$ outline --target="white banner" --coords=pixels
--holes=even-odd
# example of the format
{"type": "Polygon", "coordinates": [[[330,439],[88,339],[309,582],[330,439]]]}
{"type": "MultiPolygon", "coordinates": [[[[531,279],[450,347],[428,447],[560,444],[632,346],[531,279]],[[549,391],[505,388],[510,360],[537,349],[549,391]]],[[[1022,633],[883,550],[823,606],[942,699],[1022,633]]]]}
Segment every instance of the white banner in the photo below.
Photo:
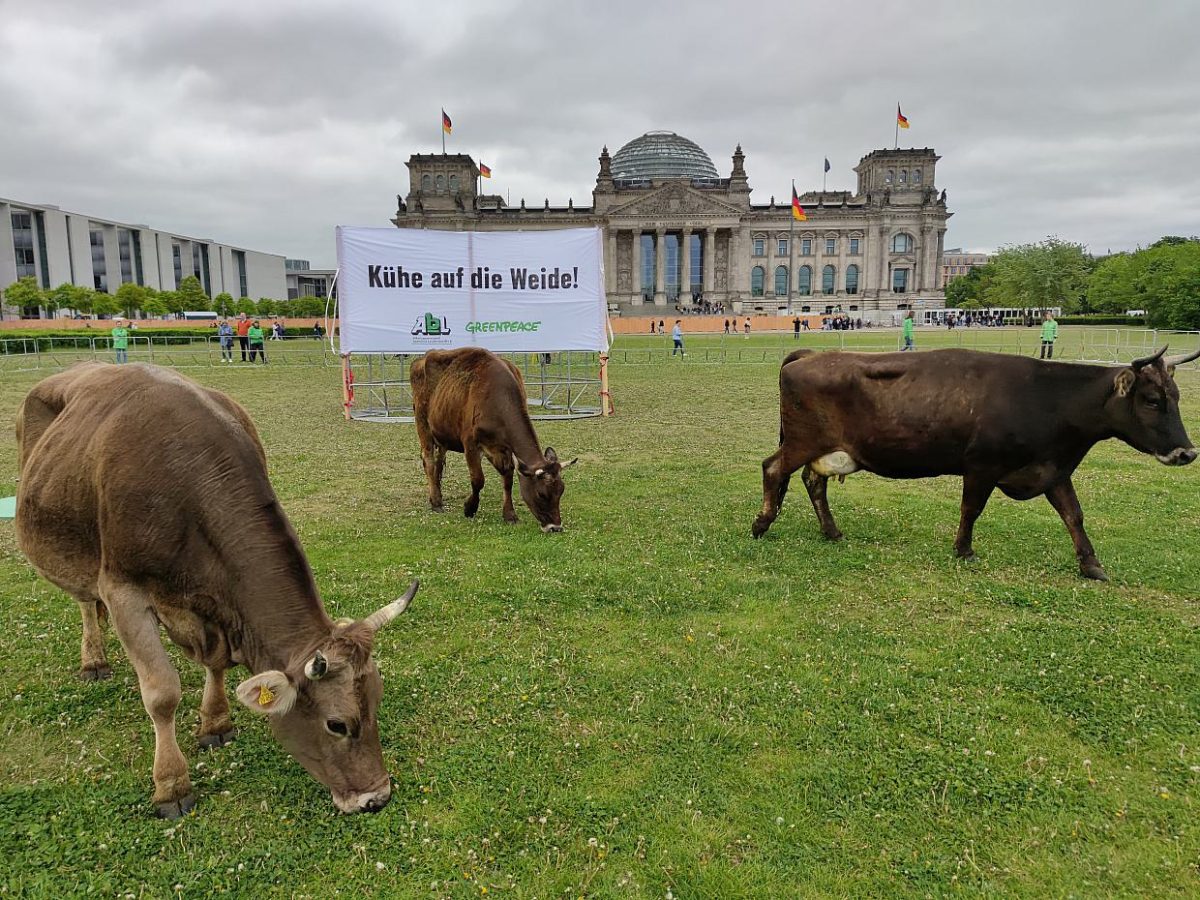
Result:
{"type": "Polygon", "coordinates": [[[471,232],[338,226],[336,232],[339,273],[337,283],[342,353],[421,353],[429,349],[480,346],[497,352],[512,351],[607,350],[607,314],[600,228],[518,232],[471,232]]]}

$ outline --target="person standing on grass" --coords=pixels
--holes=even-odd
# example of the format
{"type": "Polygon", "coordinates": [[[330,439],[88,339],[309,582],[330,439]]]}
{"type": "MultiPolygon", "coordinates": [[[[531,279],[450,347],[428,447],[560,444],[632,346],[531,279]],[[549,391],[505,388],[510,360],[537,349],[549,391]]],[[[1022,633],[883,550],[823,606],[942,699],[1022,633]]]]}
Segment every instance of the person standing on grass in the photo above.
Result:
{"type": "Polygon", "coordinates": [[[249,360],[252,364],[255,360],[256,352],[261,354],[263,365],[267,364],[267,357],[265,352],[264,333],[258,320],[254,320],[248,330],[249,360]]]}
{"type": "Polygon", "coordinates": [[[903,331],[904,345],[901,351],[915,351],[913,311],[909,309],[902,323],[903,331]]]}
{"type": "Polygon", "coordinates": [[[218,333],[221,358],[222,362],[232,363],[233,359],[232,354],[233,338],[235,333],[233,328],[227,320],[222,319],[218,326],[218,333]]]}
{"type": "Polygon", "coordinates": [[[251,322],[248,318],[245,312],[239,314],[236,326],[236,331],[238,338],[241,354],[241,361],[246,362],[247,358],[249,342],[248,333],[251,327],[251,322]]]}
{"type": "Polygon", "coordinates": [[[800,334],[801,326],[801,320],[797,315],[793,320],[793,329],[794,339],[798,340],[800,334]]]}
{"type": "Polygon", "coordinates": [[[1044,316],[1041,332],[1041,348],[1040,359],[1052,359],[1054,344],[1057,338],[1058,332],[1058,325],[1051,312],[1047,311],[1044,316]]]}
{"type": "Polygon", "coordinates": [[[128,347],[129,331],[126,325],[126,320],[124,317],[118,316],[114,318],[114,327],[111,332],[112,338],[112,346],[115,352],[115,360],[117,364],[122,364],[128,362],[127,351],[128,347]]]}
{"type": "Polygon", "coordinates": [[[751,320],[749,316],[746,316],[744,324],[744,333],[746,338],[749,338],[751,330],[751,320]]]}
{"type": "Polygon", "coordinates": [[[681,357],[686,356],[684,349],[681,320],[676,319],[672,331],[673,347],[672,358],[678,350],[681,357]]]}
{"type": "Polygon", "coordinates": [[[724,321],[724,331],[725,335],[730,335],[730,321],[727,317],[724,321]]]}

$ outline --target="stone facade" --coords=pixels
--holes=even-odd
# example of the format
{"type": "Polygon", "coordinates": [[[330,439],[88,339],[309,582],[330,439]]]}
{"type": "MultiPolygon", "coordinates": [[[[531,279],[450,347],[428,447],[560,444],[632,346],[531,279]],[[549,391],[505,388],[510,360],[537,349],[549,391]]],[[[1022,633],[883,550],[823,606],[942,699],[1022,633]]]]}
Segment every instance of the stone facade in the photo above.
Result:
{"type": "Polygon", "coordinates": [[[804,192],[800,198],[808,220],[793,220],[789,196],[766,204],[752,204],[744,154],[739,146],[733,154],[730,176],[622,177],[605,147],[599,158],[599,168],[590,206],[509,205],[499,196],[479,193],[479,169],[470,155],[418,154],[409,157],[410,188],[406,197],[397,196],[396,227],[483,231],[603,227],[606,289],[610,305],[627,314],[677,304],[713,303],[735,312],[824,311],[856,312],[867,320],[885,318],[879,313],[914,307],[944,307],[940,263],[947,220],[946,193],[935,188],[936,153],[930,149],[875,150],[857,164],[857,190],[804,192]]]}

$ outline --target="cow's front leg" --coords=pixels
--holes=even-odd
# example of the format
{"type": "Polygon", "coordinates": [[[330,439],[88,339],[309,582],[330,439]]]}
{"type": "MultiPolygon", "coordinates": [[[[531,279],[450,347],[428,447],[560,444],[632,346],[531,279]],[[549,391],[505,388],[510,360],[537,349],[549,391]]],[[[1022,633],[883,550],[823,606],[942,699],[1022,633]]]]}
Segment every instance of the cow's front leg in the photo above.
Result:
{"type": "Polygon", "coordinates": [[[180,679],[162,644],[157,621],[152,613],[152,600],[138,589],[123,585],[105,585],[102,578],[101,595],[110,612],[114,626],[137,674],[143,703],[153,722],[155,737],[153,776],[155,788],[153,799],[160,817],[175,819],[190,811],[195,804],[186,761],[177,743],[174,716],[181,698],[180,679]]]}
{"type": "Polygon", "coordinates": [[[812,469],[811,465],[806,465],[803,470],[802,477],[822,531],[826,538],[832,541],[839,541],[843,536],[833,517],[828,504],[827,495],[828,476],[821,475],[812,469]]]}
{"type": "Polygon", "coordinates": [[[220,747],[231,742],[236,733],[230,714],[230,709],[225,689],[225,669],[205,666],[206,677],[200,712],[201,720],[197,735],[199,747],[210,749],[220,747]]]}
{"type": "Polygon", "coordinates": [[[422,462],[428,485],[428,499],[431,510],[440,512],[444,510],[441,485],[444,466],[445,450],[435,443],[423,418],[418,414],[415,418],[421,450],[422,462]]]}
{"type": "Polygon", "coordinates": [[[481,462],[481,451],[477,444],[465,443],[464,448],[464,453],[471,481],[472,493],[464,504],[464,515],[469,518],[473,518],[479,508],[480,494],[484,485],[484,477],[481,462]]]}
{"type": "Polygon", "coordinates": [[[969,560],[976,558],[972,546],[974,524],[985,507],[991,494],[995,487],[995,480],[976,474],[969,473],[964,476],[962,497],[960,509],[960,523],[954,546],[956,555],[960,558],[969,560]]]}
{"type": "Polygon", "coordinates": [[[502,478],[504,496],[503,503],[503,517],[506,522],[512,524],[517,523],[518,519],[514,507],[512,496],[513,478],[515,466],[512,453],[506,450],[501,452],[488,450],[488,455],[490,461],[502,478]]]}
{"type": "Polygon", "coordinates": [[[83,625],[83,633],[81,647],[81,667],[78,675],[82,681],[106,680],[112,676],[112,671],[106,656],[104,635],[100,624],[101,604],[93,597],[79,601],[83,625]]]}
{"type": "Polygon", "coordinates": [[[1060,515],[1070,534],[1075,548],[1081,574],[1085,577],[1101,581],[1108,581],[1108,576],[1096,557],[1093,547],[1083,527],[1083,515],[1072,480],[1068,478],[1045,492],[1047,499],[1060,515]]]}

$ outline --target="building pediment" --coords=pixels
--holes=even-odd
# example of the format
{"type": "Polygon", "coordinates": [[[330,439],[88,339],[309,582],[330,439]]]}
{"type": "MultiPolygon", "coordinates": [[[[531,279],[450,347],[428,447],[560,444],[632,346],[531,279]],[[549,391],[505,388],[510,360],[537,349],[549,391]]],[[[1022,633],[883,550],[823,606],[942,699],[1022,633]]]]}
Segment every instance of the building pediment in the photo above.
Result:
{"type": "Polygon", "coordinates": [[[682,182],[669,182],[625,202],[614,205],[608,212],[609,217],[655,218],[672,217],[718,217],[743,216],[746,211],[723,199],[719,199],[697,190],[682,182]]]}

